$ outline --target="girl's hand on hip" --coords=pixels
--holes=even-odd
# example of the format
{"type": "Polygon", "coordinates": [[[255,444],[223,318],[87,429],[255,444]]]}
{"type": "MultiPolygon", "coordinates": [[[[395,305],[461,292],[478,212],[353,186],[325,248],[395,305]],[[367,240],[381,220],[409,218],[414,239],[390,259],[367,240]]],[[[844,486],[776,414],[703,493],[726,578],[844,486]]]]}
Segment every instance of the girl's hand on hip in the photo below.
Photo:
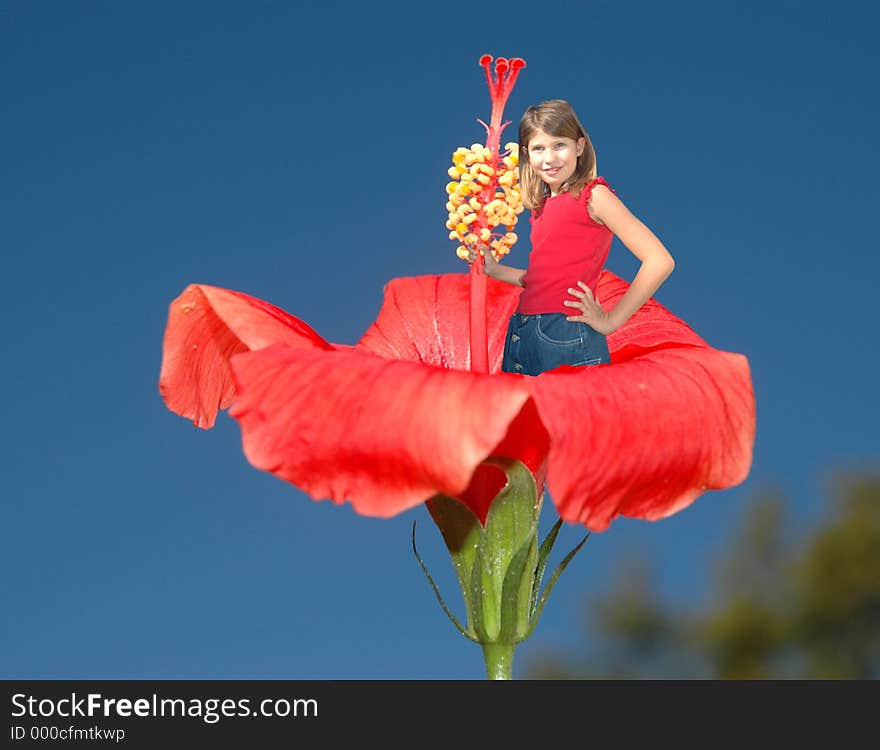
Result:
{"type": "Polygon", "coordinates": [[[604,310],[595,298],[588,285],[578,280],[579,289],[568,288],[568,292],[577,299],[577,301],[565,300],[563,304],[577,309],[579,313],[566,317],[569,321],[586,323],[599,333],[606,335],[612,333],[615,329],[611,321],[610,314],[604,310]]]}

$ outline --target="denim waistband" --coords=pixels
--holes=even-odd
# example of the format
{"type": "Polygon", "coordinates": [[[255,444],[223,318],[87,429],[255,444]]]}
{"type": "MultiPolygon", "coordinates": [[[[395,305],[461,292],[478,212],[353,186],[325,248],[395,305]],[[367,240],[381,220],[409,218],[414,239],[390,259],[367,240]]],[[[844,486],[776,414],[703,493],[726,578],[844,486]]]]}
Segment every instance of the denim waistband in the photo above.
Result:
{"type": "Polygon", "coordinates": [[[542,317],[555,316],[566,316],[566,314],[557,312],[551,313],[527,314],[516,312],[512,315],[512,319],[516,319],[520,322],[525,322],[531,319],[541,319],[542,317]]]}

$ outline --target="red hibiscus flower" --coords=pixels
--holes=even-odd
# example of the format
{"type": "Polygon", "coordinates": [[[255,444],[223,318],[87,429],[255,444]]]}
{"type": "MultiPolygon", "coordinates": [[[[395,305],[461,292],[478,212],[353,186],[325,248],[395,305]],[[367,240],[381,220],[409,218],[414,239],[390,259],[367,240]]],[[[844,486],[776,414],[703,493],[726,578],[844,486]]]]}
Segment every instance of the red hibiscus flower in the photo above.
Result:
{"type": "MultiPolygon", "coordinates": [[[[611,365],[559,369],[533,377],[500,373],[504,333],[521,289],[488,280],[488,373],[470,372],[469,276],[453,274],[391,280],[378,318],[354,347],[328,343],[302,321],[261,300],[233,291],[192,284],[171,304],[164,342],[159,391],[170,409],[204,428],[212,427],[218,409],[228,407],[241,426],[244,451],[251,464],[294,484],[315,499],[349,501],[360,514],[387,517],[422,503],[437,494],[458,497],[482,520],[505,477],[479,478],[489,457],[507,457],[524,463],[545,484],[561,518],[602,532],[617,515],[656,520],[684,508],[705,490],[729,488],[743,481],[750,468],[755,429],[755,408],[747,358],[710,347],[686,324],[652,299],[608,339],[611,365]]],[[[596,292],[600,303],[609,308],[626,291],[627,283],[605,271],[596,292]]]]}
{"type": "MultiPolygon", "coordinates": [[[[159,391],[170,409],[210,429],[219,409],[228,407],[241,426],[245,454],[253,465],[294,484],[315,499],[351,502],[358,513],[388,517],[425,502],[447,543],[463,592],[468,617],[466,628],[452,615],[427,574],[444,610],[463,634],[482,645],[489,677],[509,678],[514,647],[532,632],[555,581],[583,542],[562,561],[539,597],[542,576],[559,525],[538,546],[537,525],[545,483],[561,518],[602,532],[618,514],[655,520],[680,510],[706,490],[727,488],[743,481],[750,468],[756,413],[748,365],[744,356],[712,349],[680,320],[651,299],[608,339],[611,365],[559,369],[532,377],[499,372],[506,326],[522,290],[485,277],[479,257],[469,273],[396,279],[387,285],[381,314],[354,347],[329,343],[303,322],[272,305],[242,293],[192,284],[171,304],[164,342],[159,391]]],[[[459,256],[479,241],[492,240],[493,251],[503,255],[515,240],[514,150],[502,157],[499,148],[503,109],[524,60],[499,58],[492,77],[490,55],[479,60],[485,69],[493,105],[486,145],[455,151],[449,182],[450,238],[460,241],[459,256]]],[[[628,284],[604,271],[595,296],[607,308],[625,293],[628,284]]]]}

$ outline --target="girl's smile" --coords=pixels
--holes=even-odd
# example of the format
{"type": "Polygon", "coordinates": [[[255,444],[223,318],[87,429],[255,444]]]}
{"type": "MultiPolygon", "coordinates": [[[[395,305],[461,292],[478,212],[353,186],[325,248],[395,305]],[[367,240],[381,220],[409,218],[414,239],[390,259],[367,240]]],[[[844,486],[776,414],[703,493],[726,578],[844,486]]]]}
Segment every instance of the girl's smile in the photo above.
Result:
{"type": "Polygon", "coordinates": [[[576,140],[560,136],[553,136],[539,129],[530,139],[528,145],[528,155],[532,169],[540,175],[542,179],[549,187],[552,195],[556,195],[559,189],[575,172],[578,158],[582,153],[585,143],[583,138],[576,140]]]}

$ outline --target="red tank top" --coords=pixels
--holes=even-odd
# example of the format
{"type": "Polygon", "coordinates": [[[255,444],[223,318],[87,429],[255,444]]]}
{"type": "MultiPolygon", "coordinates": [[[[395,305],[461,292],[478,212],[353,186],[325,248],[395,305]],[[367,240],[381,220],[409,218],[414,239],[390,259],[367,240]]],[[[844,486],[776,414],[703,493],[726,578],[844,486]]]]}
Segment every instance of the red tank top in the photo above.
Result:
{"type": "Polygon", "coordinates": [[[584,281],[595,294],[598,278],[609,253],[613,237],[611,230],[591,218],[587,209],[592,189],[598,183],[611,189],[603,177],[597,177],[584,187],[578,197],[566,192],[546,198],[542,209],[533,213],[530,218],[531,230],[531,249],[526,273],[522,279],[524,289],[520,296],[517,312],[524,314],[552,313],[577,314],[576,310],[563,304],[565,300],[575,300],[567,289],[578,288],[577,281],[584,281]]]}

